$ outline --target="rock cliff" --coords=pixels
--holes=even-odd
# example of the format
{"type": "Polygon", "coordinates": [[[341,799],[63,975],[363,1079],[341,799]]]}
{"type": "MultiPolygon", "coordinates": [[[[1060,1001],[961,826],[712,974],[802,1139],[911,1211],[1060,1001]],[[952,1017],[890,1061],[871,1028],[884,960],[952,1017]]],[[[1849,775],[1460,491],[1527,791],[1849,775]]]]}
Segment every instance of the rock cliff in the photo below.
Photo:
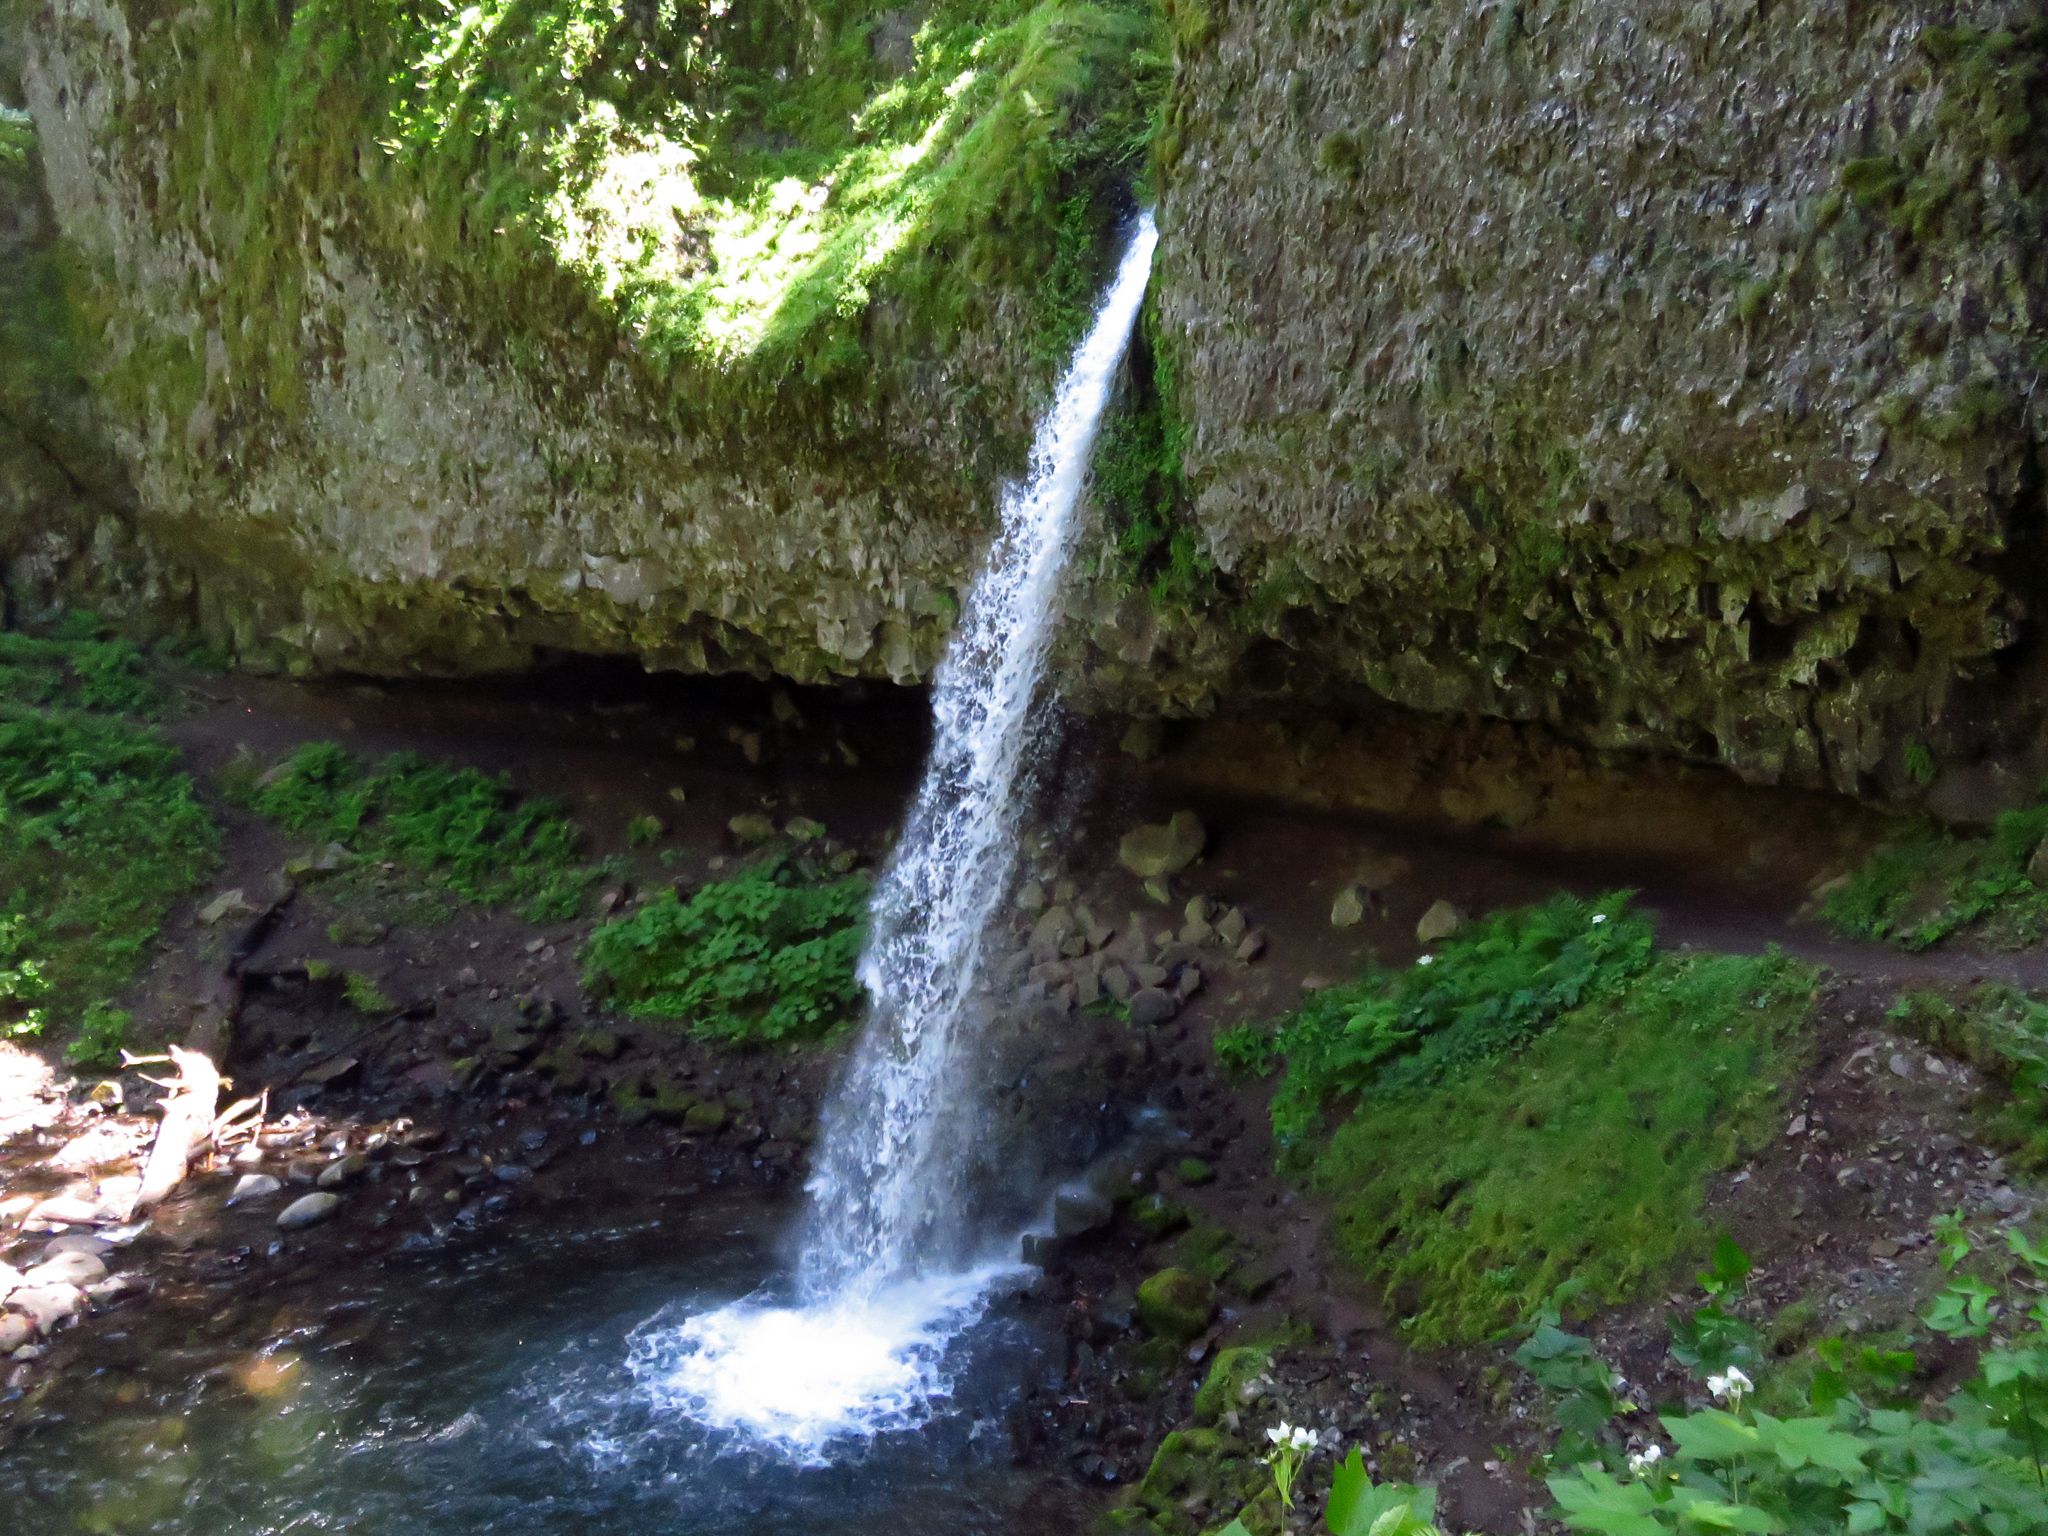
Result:
{"type": "Polygon", "coordinates": [[[1100,465],[1100,532],[1073,589],[1067,674],[1077,703],[1136,712],[1204,713],[1222,699],[1365,700],[1542,723],[1581,743],[1727,763],[1747,775],[1973,812],[2042,772],[2034,623],[2041,536],[2034,397],[2043,350],[2042,23],[2014,6],[1443,1],[1433,4],[1176,0],[1162,12],[1074,3],[832,13],[792,4],[485,7],[448,22],[381,0],[169,12],[137,0],[15,0],[8,65],[36,141],[10,176],[9,285],[39,294],[41,343],[9,329],[8,362],[42,347],[41,421],[71,421],[76,452],[9,456],[13,511],[16,600],[67,562],[116,587],[111,606],[173,615],[253,667],[395,674],[521,668],[549,650],[639,655],[649,667],[926,676],[1053,372],[1134,195],[1156,197],[1165,236],[1152,307],[1100,465]]]}

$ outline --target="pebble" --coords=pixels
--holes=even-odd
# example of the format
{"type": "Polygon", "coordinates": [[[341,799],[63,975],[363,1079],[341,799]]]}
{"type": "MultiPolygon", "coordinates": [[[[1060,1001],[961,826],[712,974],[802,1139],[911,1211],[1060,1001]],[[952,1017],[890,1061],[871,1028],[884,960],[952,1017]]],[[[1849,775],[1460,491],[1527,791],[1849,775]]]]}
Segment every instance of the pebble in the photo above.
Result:
{"type": "Polygon", "coordinates": [[[231,1206],[249,1200],[258,1199],[275,1193],[282,1188],[282,1182],[273,1175],[259,1173],[245,1174],[238,1180],[227,1202],[231,1206]]]}
{"type": "Polygon", "coordinates": [[[29,1343],[36,1335],[35,1323],[25,1314],[20,1312],[0,1313],[0,1354],[6,1354],[29,1343]]]}
{"type": "Polygon", "coordinates": [[[367,1165],[367,1159],[361,1154],[353,1154],[332,1161],[320,1171],[315,1182],[320,1189],[327,1190],[339,1188],[362,1173],[367,1165]]]}
{"type": "Polygon", "coordinates": [[[47,1260],[61,1253],[80,1252],[103,1258],[114,1249],[114,1244],[98,1236],[87,1234],[68,1234],[51,1240],[42,1248],[42,1259],[47,1260]]]}
{"type": "Polygon", "coordinates": [[[67,1225],[94,1225],[108,1219],[97,1202],[70,1196],[58,1196],[43,1201],[34,1207],[31,1220],[67,1225]]]}
{"type": "Polygon", "coordinates": [[[342,1204],[341,1197],[329,1192],[317,1192],[302,1197],[289,1205],[278,1215],[277,1224],[281,1229],[292,1230],[313,1226],[332,1217],[342,1204]]]}

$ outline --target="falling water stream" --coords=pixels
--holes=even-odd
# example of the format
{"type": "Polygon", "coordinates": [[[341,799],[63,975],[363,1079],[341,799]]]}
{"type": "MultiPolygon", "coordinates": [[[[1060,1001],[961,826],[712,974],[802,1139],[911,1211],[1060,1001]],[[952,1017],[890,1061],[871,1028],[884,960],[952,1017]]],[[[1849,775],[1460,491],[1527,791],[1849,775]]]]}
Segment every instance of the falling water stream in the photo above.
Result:
{"type": "Polygon", "coordinates": [[[949,1395],[948,1345],[981,1314],[990,1290],[1011,1268],[963,1216],[962,1174],[976,1109],[962,1076],[973,1054],[969,999],[981,973],[984,936],[1015,875],[1018,823],[1048,724],[1041,685],[1093,443],[1149,278],[1157,230],[1142,214],[1107,293],[1036,434],[1027,478],[1004,494],[1000,530],[936,676],[933,749],[896,855],[877,887],[861,977],[872,999],[871,1021],[825,1120],[793,1293],[765,1292],[717,1311],[684,1318],[661,1317],[634,1336],[630,1365],[647,1393],[700,1423],[816,1463],[834,1443],[916,1425],[949,1395]]]}
{"type": "MultiPolygon", "coordinates": [[[[871,1022],[825,1120],[795,1265],[777,1258],[778,1213],[739,1192],[704,1194],[679,1206],[640,1192],[589,1215],[540,1216],[453,1257],[428,1252],[346,1272],[319,1295],[326,1321],[288,1329],[227,1308],[194,1333],[175,1311],[93,1334],[91,1352],[0,1461],[0,1508],[25,1536],[92,1530],[216,1536],[334,1528],[410,1536],[485,1529],[501,1535],[850,1536],[922,1527],[972,1533],[1069,1530],[1076,1522],[1045,1499],[1010,1463],[1002,1417],[1020,1382],[1042,1366],[1043,1340],[989,1303],[1016,1252],[1016,1232],[977,1232],[961,1183],[975,1114],[967,1081],[983,935],[1014,877],[1018,823],[1047,728],[1040,687],[1092,443],[1148,279],[1156,232],[1145,217],[1036,437],[1028,478],[1003,498],[1001,529],[937,677],[934,746],[896,857],[878,885],[862,976],[872,996],[871,1022]],[[242,1391],[202,1391],[209,1378],[250,1370],[242,1391]]],[[[627,1159],[609,1173],[634,1191],[653,1173],[627,1159]]]]}

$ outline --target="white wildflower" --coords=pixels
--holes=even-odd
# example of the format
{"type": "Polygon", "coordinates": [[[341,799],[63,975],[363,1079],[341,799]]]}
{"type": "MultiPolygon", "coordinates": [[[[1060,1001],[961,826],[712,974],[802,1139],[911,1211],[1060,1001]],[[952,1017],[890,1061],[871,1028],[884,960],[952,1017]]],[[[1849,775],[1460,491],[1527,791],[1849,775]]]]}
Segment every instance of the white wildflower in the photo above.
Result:
{"type": "Polygon", "coordinates": [[[1430,966],[1433,962],[1433,956],[1425,954],[1419,957],[1416,963],[1418,967],[1430,966]]]}
{"type": "Polygon", "coordinates": [[[1752,1389],[1753,1383],[1739,1368],[1731,1366],[1726,1373],[1709,1376],[1707,1384],[1711,1393],[1718,1398],[1739,1401],[1743,1395],[1752,1389]]]}
{"type": "Polygon", "coordinates": [[[1664,1452],[1661,1446],[1653,1444],[1640,1453],[1632,1455],[1628,1458],[1628,1466],[1631,1473],[1639,1477],[1648,1474],[1662,1460],[1664,1452]]]}
{"type": "Polygon", "coordinates": [[[1607,915],[1602,913],[1597,913],[1592,916],[1590,921],[1594,925],[1598,925],[1607,921],[1607,915]]]}

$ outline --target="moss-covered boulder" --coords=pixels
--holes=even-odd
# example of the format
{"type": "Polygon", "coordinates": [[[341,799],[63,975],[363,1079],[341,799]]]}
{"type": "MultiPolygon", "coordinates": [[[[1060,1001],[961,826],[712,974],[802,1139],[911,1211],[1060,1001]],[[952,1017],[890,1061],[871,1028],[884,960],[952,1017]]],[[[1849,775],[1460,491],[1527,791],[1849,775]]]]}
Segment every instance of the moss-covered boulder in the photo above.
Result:
{"type": "Polygon", "coordinates": [[[1206,1330],[1216,1305],[1216,1284],[1206,1276],[1188,1269],[1170,1268],[1152,1275],[1138,1287],[1137,1304],[1141,1318],[1155,1334],[1178,1341],[1192,1341],[1206,1330]]]}
{"type": "Polygon", "coordinates": [[[1271,1364],[1271,1350],[1262,1347],[1246,1346],[1222,1350],[1216,1356],[1194,1400],[1194,1413],[1198,1424],[1214,1424],[1224,1413],[1244,1408],[1255,1395],[1255,1385],[1271,1364]]]}

